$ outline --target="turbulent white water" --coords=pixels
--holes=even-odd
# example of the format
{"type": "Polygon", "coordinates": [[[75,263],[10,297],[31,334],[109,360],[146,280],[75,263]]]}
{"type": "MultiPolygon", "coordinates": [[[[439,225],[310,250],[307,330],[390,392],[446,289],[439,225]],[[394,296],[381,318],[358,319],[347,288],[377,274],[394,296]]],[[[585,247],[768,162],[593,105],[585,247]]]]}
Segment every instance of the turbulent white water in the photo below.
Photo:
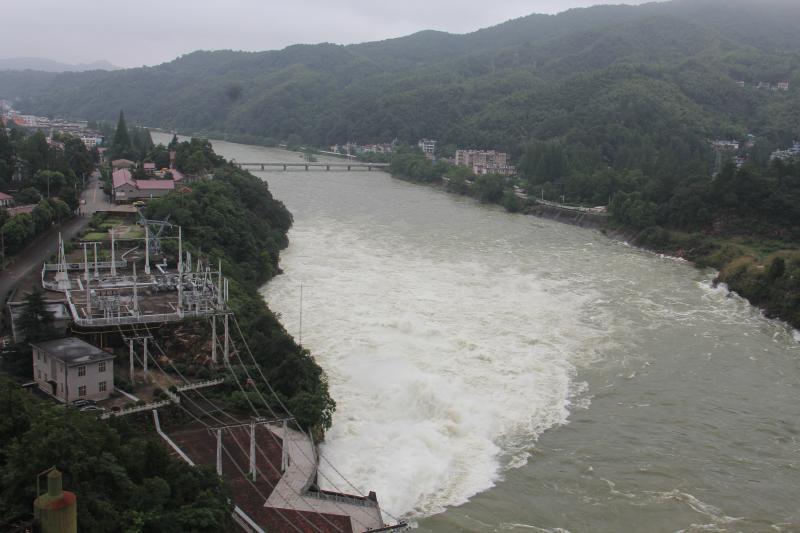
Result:
{"type": "MultiPolygon", "coordinates": [[[[796,333],[708,282],[714,274],[700,272],[683,262],[637,251],[591,231],[506,213],[432,190],[396,181],[379,172],[259,172],[296,217],[289,248],[282,253],[283,273],[262,291],[291,334],[300,335],[300,283],[303,287],[302,340],[326,371],[338,409],[322,452],[361,491],[375,490],[384,509],[417,520],[420,532],[568,531],[723,532],[800,531],[800,358],[796,333]]],[[[251,161],[297,158],[287,152],[215,142],[215,149],[227,157],[251,161]]],[[[343,490],[350,489],[327,464],[321,472],[343,490]]]]}
{"type": "Polygon", "coordinates": [[[520,464],[529,446],[542,431],[565,421],[580,384],[575,382],[575,359],[593,356],[593,346],[607,326],[602,319],[582,320],[582,308],[595,296],[590,292],[575,292],[562,282],[542,278],[503,243],[479,243],[453,261],[437,256],[438,251],[373,228],[344,228],[321,219],[312,226],[300,221],[291,235],[293,244],[282,258],[287,273],[269,285],[265,296],[292,333],[299,327],[299,288],[303,282],[303,344],[311,348],[328,374],[338,410],[323,452],[360,487],[376,489],[385,508],[396,514],[426,515],[466,501],[469,497],[492,486],[506,463],[520,464]],[[499,258],[495,264],[484,259],[499,258]]]}

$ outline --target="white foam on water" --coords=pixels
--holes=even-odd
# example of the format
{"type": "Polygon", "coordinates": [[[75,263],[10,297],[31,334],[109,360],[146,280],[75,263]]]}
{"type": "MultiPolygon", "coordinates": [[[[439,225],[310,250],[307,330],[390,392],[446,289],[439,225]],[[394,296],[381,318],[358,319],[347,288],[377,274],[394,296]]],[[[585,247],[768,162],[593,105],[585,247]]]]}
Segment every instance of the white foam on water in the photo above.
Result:
{"type": "MultiPolygon", "coordinates": [[[[282,267],[286,273],[272,281],[264,291],[270,306],[281,314],[283,323],[293,335],[298,335],[300,286],[303,282],[303,345],[311,350],[328,375],[338,411],[321,452],[362,491],[375,490],[384,510],[415,519],[437,513],[495,485],[505,468],[524,466],[534,441],[543,431],[566,422],[574,402],[587,406],[584,383],[575,383],[576,365],[597,360],[596,341],[607,333],[602,313],[594,309],[590,320],[580,314],[598,295],[588,292],[578,293],[565,283],[547,279],[527,262],[523,269],[517,252],[499,245],[487,255],[480,247],[460,254],[436,254],[436,250],[420,250],[402,240],[391,242],[365,238],[358,230],[340,226],[328,228],[317,220],[313,225],[298,224],[291,233],[292,246],[283,254],[282,267]]],[[[341,489],[349,489],[324,462],[320,470],[341,489]]]]}

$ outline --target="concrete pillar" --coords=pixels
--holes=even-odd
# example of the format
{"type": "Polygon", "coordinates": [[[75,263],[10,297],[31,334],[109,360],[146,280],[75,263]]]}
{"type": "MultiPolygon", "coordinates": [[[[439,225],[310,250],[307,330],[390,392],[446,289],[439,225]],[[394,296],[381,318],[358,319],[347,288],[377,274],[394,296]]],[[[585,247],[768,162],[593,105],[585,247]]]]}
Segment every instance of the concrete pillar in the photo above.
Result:
{"type": "Polygon", "coordinates": [[[287,421],[283,419],[282,435],[282,439],[281,472],[285,472],[288,467],[288,434],[287,421]]]}
{"type": "Polygon", "coordinates": [[[229,315],[225,313],[224,318],[224,350],[223,354],[224,362],[227,366],[229,363],[230,351],[229,328],[229,315]]]}
{"type": "Polygon", "coordinates": [[[216,320],[216,315],[212,315],[212,348],[211,352],[212,361],[215,365],[217,362],[217,343],[216,320]]]}
{"type": "Polygon", "coordinates": [[[150,268],[149,245],[149,239],[150,241],[149,232],[149,226],[147,223],[145,226],[145,274],[149,276],[151,272],[150,268]]]}
{"type": "Polygon", "coordinates": [[[110,228],[111,238],[111,276],[115,278],[117,274],[115,262],[116,257],[115,252],[115,230],[110,228]]]}
{"type": "Polygon", "coordinates": [[[250,472],[253,481],[256,481],[256,424],[251,421],[250,428],[250,472]]]}
{"type": "Polygon", "coordinates": [[[139,316],[138,294],[137,289],[137,279],[136,268],[136,264],[134,261],[133,266],[133,307],[134,315],[139,316]]]}
{"type": "Polygon", "coordinates": [[[130,379],[132,386],[135,382],[134,363],[134,343],[133,339],[129,339],[129,363],[130,379]]]}
{"type": "Polygon", "coordinates": [[[179,239],[178,260],[178,272],[182,272],[183,268],[182,247],[182,229],[179,225],[178,231],[179,229],[178,241],[179,239]]]}
{"type": "Polygon", "coordinates": [[[148,339],[145,337],[143,340],[143,367],[145,378],[147,378],[148,374],[148,339]]]}
{"type": "Polygon", "coordinates": [[[98,258],[97,247],[99,243],[95,242],[94,244],[93,242],[94,250],[94,277],[97,278],[99,277],[98,260],[98,258]]]}
{"type": "Polygon", "coordinates": [[[216,470],[218,475],[222,477],[222,430],[217,428],[216,433],[217,448],[216,451],[216,470]]]}
{"type": "Polygon", "coordinates": [[[87,246],[86,242],[83,244],[84,252],[84,278],[87,282],[89,279],[88,256],[87,246]]]}

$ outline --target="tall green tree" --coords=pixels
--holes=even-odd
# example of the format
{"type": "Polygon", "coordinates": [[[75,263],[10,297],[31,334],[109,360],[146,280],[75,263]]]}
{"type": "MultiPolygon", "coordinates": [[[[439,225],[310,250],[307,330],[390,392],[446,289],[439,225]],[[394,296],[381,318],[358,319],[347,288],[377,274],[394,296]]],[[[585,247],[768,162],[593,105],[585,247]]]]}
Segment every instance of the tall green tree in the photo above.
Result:
{"type": "Polygon", "coordinates": [[[131,140],[124,116],[124,112],[120,110],[119,116],[112,144],[113,150],[120,155],[132,148],[131,140]]]}
{"type": "Polygon", "coordinates": [[[25,297],[23,309],[19,319],[18,326],[20,332],[26,342],[34,342],[53,337],[55,334],[53,327],[54,317],[52,312],[48,311],[43,292],[37,287],[25,297]]]}

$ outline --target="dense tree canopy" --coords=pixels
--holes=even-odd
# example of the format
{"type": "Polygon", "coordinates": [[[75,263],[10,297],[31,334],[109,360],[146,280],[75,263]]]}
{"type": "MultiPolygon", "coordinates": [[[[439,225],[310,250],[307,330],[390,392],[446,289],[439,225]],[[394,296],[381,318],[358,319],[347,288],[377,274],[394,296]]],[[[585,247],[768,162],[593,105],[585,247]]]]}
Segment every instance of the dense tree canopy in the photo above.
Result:
{"type": "Polygon", "coordinates": [[[78,520],[80,531],[93,533],[120,532],[167,532],[190,531],[211,533],[230,529],[231,503],[220,479],[209,469],[194,467],[170,458],[163,445],[123,422],[111,425],[94,417],[40,400],[10,381],[0,378],[0,435],[0,524],[30,512],[35,495],[37,474],[54,465],[64,474],[64,489],[76,492],[78,499],[78,520]]]}
{"type": "MultiPolygon", "coordinates": [[[[257,290],[260,286],[278,273],[279,251],[288,244],[287,233],[292,221],[291,215],[281,202],[274,199],[265,182],[225,161],[214,153],[208,141],[194,139],[190,142],[177,143],[172,146],[177,152],[178,169],[185,171],[200,171],[210,174],[214,178],[193,183],[189,189],[182,189],[161,199],[150,202],[147,209],[148,218],[163,219],[170,215],[170,221],[183,227],[186,246],[199,256],[204,256],[214,263],[222,258],[224,271],[231,279],[231,305],[236,313],[255,359],[284,403],[304,427],[320,430],[329,428],[334,407],[323,372],[308,352],[297,345],[266,305],[257,290]]],[[[229,388],[219,387],[211,393],[230,409],[248,411],[249,405],[236,386],[232,383],[229,388]]],[[[262,393],[271,403],[270,407],[277,411],[283,409],[267,389],[262,393]]],[[[254,399],[254,403],[261,405],[260,399],[254,399]]],[[[249,365],[249,357],[242,360],[249,365]]]]}

